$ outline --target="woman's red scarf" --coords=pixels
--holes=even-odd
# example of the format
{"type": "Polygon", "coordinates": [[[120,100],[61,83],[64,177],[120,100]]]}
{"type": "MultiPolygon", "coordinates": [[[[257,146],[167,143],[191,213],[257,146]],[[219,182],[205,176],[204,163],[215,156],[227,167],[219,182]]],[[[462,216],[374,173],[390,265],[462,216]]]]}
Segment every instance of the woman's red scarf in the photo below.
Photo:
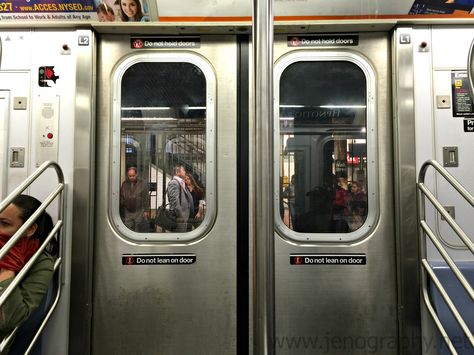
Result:
{"type": "MultiPolygon", "coordinates": [[[[13,271],[16,273],[22,269],[23,267],[35,253],[39,249],[40,243],[39,239],[35,238],[30,238],[22,237],[9,251],[6,256],[5,255],[1,261],[0,259],[0,269],[4,269],[13,271]]],[[[0,247],[3,247],[7,243],[10,238],[11,237],[0,233],[0,247]]]]}

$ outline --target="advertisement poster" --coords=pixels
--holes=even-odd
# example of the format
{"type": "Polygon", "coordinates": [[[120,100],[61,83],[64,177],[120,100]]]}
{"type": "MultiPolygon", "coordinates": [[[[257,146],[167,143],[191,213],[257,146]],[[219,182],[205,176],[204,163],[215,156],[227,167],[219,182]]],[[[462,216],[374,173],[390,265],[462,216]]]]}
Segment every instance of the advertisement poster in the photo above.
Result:
{"type": "MultiPolygon", "coordinates": [[[[243,22],[250,25],[252,12],[252,0],[246,0],[128,0],[0,0],[0,21],[52,21],[123,22],[146,22],[150,21],[169,22],[243,22]]],[[[371,19],[379,19],[451,17],[464,18],[474,17],[474,0],[362,0],[358,1],[340,0],[332,0],[329,7],[326,0],[274,0],[274,13],[276,22],[287,21],[371,19]]]]}
{"type": "MultiPolygon", "coordinates": [[[[463,17],[468,18],[473,16],[474,0],[361,0],[357,1],[341,0],[333,0],[329,3],[325,0],[274,0],[273,5],[275,21],[322,20],[375,19],[419,18],[428,17],[463,17]]],[[[181,0],[177,2],[173,0],[157,0],[158,11],[160,16],[160,21],[177,22],[195,21],[199,22],[224,21],[251,21],[252,1],[248,0],[232,0],[207,1],[203,0],[181,0]]]]}
{"type": "Polygon", "coordinates": [[[76,21],[85,20],[93,20],[95,13],[95,6],[93,0],[0,0],[0,20],[5,21],[11,20],[16,21],[26,20],[30,21],[34,20],[43,21],[66,20],[76,21]]]}
{"type": "Polygon", "coordinates": [[[72,22],[85,21],[90,22],[95,21],[99,21],[103,22],[108,21],[141,22],[150,21],[148,0],[105,0],[101,1],[95,0],[0,0],[0,21],[74,21],[72,22]]]}
{"type": "Polygon", "coordinates": [[[474,6],[474,0],[415,0],[415,1],[409,13],[413,15],[421,14],[426,15],[446,15],[461,16],[471,14],[474,6]]]}
{"type": "Polygon", "coordinates": [[[103,0],[95,4],[96,6],[97,20],[101,22],[113,22],[117,21],[122,22],[149,22],[151,18],[150,15],[150,9],[148,0],[103,0]]]}

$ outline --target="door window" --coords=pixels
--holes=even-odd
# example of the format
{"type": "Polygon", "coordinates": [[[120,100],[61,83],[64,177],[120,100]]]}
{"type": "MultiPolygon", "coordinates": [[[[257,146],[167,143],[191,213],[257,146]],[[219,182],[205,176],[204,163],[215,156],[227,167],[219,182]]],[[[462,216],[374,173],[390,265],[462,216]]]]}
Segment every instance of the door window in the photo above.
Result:
{"type": "Polygon", "coordinates": [[[374,77],[372,69],[366,61],[356,56],[343,56],[329,53],[308,55],[306,52],[303,56],[293,55],[278,63],[276,85],[278,106],[275,110],[278,137],[276,141],[278,180],[275,184],[278,188],[277,225],[288,237],[306,241],[311,240],[345,241],[357,238],[366,233],[374,218],[370,211],[375,205],[375,182],[371,179],[375,166],[375,118],[374,77]]]}
{"type": "Polygon", "coordinates": [[[153,56],[135,56],[125,61],[116,72],[116,91],[114,95],[114,129],[112,215],[116,228],[127,237],[137,240],[187,240],[193,238],[208,225],[214,202],[209,200],[213,194],[213,177],[209,177],[212,163],[214,124],[215,79],[209,64],[200,58],[189,54],[172,56],[164,54],[153,56]]]}

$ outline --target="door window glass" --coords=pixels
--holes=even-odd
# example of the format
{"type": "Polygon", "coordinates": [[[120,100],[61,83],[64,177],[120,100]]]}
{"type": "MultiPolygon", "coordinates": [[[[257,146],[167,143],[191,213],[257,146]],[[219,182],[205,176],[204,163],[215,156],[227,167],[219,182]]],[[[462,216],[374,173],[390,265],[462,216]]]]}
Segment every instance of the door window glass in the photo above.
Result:
{"type": "MultiPolygon", "coordinates": [[[[166,61],[137,61],[125,67],[120,77],[116,111],[119,117],[119,141],[115,152],[117,158],[114,162],[116,175],[114,200],[116,227],[124,233],[134,239],[153,240],[164,240],[162,235],[190,233],[198,229],[206,218],[208,203],[208,125],[213,122],[213,107],[209,107],[211,91],[209,89],[207,76],[213,73],[208,69],[206,74],[201,67],[192,62],[166,61]]],[[[172,237],[178,239],[183,237],[172,237]]]]}
{"type": "Polygon", "coordinates": [[[371,194],[372,185],[368,183],[368,119],[375,120],[369,116],[367,78],[365,72],[358,64],[348,60],[296,60],[286,65],[282,71],[278,83],[279,87],[278,128],[279,132],[278,149],[279,188],[278,195],[279,224],[295,233],[340,234],[349,234],[357,231],[365,224],[372,199],[367,197],[371,194]]]}

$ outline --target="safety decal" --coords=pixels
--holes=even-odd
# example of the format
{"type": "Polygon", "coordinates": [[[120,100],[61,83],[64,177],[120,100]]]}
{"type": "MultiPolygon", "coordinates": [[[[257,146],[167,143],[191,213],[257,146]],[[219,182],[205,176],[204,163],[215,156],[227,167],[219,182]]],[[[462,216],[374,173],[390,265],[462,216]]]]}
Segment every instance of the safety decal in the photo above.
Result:
{"type": "Polygon", "coordinates": [[[122,254],[122,265],[130,266],[141,265],[185,265],[194,264],[196,261],[196,254],[163,254],[160,253],[156,254],[122,254]]]}
{"type": "Polygon", "coordinates": [[[474,108],[473,101],[471,97],[469,87],[469,83],[467,71],[452,71],[451,74],[452,100],[453,117],[462,117],[460,118],[474,117],[474,108]]]}
{"type": "Polygon", "coordinates": [[[200,48],[201,42],[199,36],[191,36],[187,37],[131,37],[131,49],[146,49],[169,48],[200,48]]]}
{"type": "Polygon", "coordinates": [[[54,66],[43,66],[39,68],[38,86],[43,87],[51,87],[53,83],[56,84],[56,82],[59,78],[60,77],[56,75],[54,68],[54,66]]]}
{"type": "Polygon", "coordinates": [[[290,264],[293,265],[366,265],[367,262],[365,254],[304,254],[290,254],[290,264]]]}

